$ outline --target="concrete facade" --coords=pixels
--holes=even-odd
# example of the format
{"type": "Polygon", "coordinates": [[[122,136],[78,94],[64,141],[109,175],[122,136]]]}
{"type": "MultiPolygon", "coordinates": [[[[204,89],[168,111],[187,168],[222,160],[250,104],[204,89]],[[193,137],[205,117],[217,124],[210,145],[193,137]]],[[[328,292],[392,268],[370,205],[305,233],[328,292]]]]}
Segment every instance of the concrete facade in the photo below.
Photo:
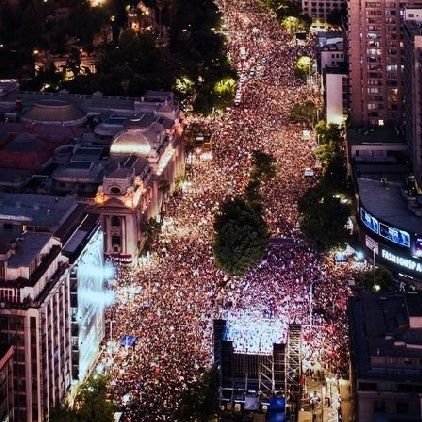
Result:
{"type": "Polygon", "coordinates": [[[404,81],[405,105],[406,136],[409,146],[410,158],[417,183],[421,188],[422,184],[422,85],[422,67],[422,9],[410,10],[406,10],[404,20],[404,63],[406,71],[404,81]]]}
{"type": "Polygon", "coordinates": [[[353,126],[372,126],[397,125],[402,123],[403,113],[403,76],[401,30],[401,7],[410,6],[417,3],[412,0],[408,0],[404,3],[397,0],[389,1],[379,1],[349,0],[348,5],[349,17],[348,38],[349,58],[350,104],[351,108],[350,121],[353,126]]]}
{"type": "Polygon", "coordinates": [[[70,302],[67,260],[61,253],[61,244],[49,234],[41,233],[27,233],[16,242],[11,242],[9,250],[4,249],[0,264],[3,268],[3,277],[0,281],[0,332],[2,337],[13,345],[15,352],[14,395],[16,420],[24,422],[47,421],[51,409],[61,403],[71,383],[70,329],[70,302]]]}

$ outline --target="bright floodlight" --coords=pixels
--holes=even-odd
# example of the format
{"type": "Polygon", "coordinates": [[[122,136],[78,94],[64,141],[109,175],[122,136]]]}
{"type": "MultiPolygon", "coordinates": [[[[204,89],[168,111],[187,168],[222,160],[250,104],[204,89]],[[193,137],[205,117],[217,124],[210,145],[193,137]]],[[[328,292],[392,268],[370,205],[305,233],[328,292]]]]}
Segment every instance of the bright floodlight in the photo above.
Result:
{"type": "Polygon", "coordinates": [[[229,341],[233,341],[233,345],[234,351],[238,353],[259,354],[273,354],[273,344],[285,343],[287,337],[288,323],[278,318],[265,318],[260,311],[242,311],[240,312],[228,312],[226,318],[226,331],[225,340],[229,341]]]}

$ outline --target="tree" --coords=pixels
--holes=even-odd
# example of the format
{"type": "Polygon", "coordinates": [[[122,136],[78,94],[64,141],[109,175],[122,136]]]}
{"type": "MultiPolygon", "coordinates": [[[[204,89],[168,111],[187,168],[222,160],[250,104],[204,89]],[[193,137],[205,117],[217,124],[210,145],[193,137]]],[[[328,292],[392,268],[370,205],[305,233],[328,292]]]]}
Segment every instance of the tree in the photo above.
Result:
{"type": "Polygon", "coordinates": [[[344,246],[347,240],[347,234],[346,225],[349,214],[349,209],[347,204],[343,204],[339,198],[335,196],[330,192],[326,193],[320,188],[317,187],[309,190],[299,202],[299,209],[301,213],[300,220],[300,226],[302,231],[305,236],[314,246],[318,251],[325,252],[336,247],[344,246]]]}
{"type": "Polygon", "coordinates": [[[268,154],[257,150],[252,150],[252,162],[254,168],[252,172],[251,178],[260,180],[264,178],[265,179],[273,178],[276,174],[277,169],[276,168],[276,162],[274,157],[272,154],[268,154]]]}
{"type": "Polygon", "coordinates": [[[371,292],[391,292],[393,289],[393,277],[390,271],[386,269],[381,267],[377,267],[377,268],[366,271],[357,277],[357,286],[363,290],[371,292]]]}
{"type": "Polygon", "coordinates": [[[107,392],[107,386],[108,378],[103,375],[93,375],[80,386],[74,402],[73,409],[66,405],[61,406],[53,410],[50,416],[50,422],[112,422],[114,419],[114,413],[113,404],[106,398],[107,392]]]}
{"type": "Polygon", "coordinates": [[[161,224],[155,219],[151,217],[145,224],[143,230],[143,232],[146,237],[144,248],[148,251],[152,249],[152,245],[157,237],[161,229],[161,224]]]}
{"type": "Polygon", "coordinates": [[[219,385],[218,380],[218,369],[214,366],[204,372],[196,383],[183,393],[182,399],[179,408],[176,413],[176,419],[179,420],[197,422],[208,422],[218,409],[218,389],[219,385]]]}
{"type": "Polygon", "coordinates": [[[58,408],[53,409],[51,413],[50,414],[49,421],[52,422],[78,422],[78,416],[76,411],[72,409],[67,405],[63,405],[58,408]]]}
{"type": "Polygon", "coordinates": [[[327,124],[325,120],[321,120],[315,125],[315,129],[318,139],[318,143],[323,144],[332,142],[336,143],[340,143],[343,138],[343,130],[339,125],[335,124],[327,124]]]}
{"type": "Polygon", "coordinates": [[[313,101],[310,100],[303,103],[295,103],[290,113],[290,117],[293,122],[300,123],[306,123],[312,125],[317,112],[317,107],[313,101]]]}
{"type": "Polygon", "coordinates": [[[78,421],[88,422],[112,422],[114,419],[114,413],[113,404],[106,399],[107,377],[102,375],[93,375],[85,382],[81,386],[75,399],[75,408],[77,409],[78,421]]]}
{"type": "Polygon", "coordinates": [[[165,179],[161,179],[159,182],[158,190],[162,193],[163,199],[161,203],[161,214],[163,213],[165,202],[167,198],[167,196],[170,191],[171,186],[170,185],[169,181],[165,179]]]}
{"type": "Polygon", "coordinates": [[[295,76],[300,79],[305,80],[306,80],[309,75],[310,77],[311,69],[311,58],[307,56],[302,56],[300,57],[299,57],[295,65],[294,70],[295,76]]]}
{"type": "Polygon", "coordinates": [[[69,49],[68,53],[65,67],[72,72],[73,76],[73,78],[77,77],[81,72],[81,54],[80,49],[76,46],[72,45],[69,49]]]}
{"type": "Polygon", "coordinates": [[[226,273],[237,275],[242,275],[253,265],[261,261],[265,255],[269,240],[269,235],[266,224],[261,214],[256,211],[243,197],[237,197],[233,200],[226,200],[222,205],[219,213],[215,216],[214,227],[213,252],[217,265],[221,267],[226,273]]]}

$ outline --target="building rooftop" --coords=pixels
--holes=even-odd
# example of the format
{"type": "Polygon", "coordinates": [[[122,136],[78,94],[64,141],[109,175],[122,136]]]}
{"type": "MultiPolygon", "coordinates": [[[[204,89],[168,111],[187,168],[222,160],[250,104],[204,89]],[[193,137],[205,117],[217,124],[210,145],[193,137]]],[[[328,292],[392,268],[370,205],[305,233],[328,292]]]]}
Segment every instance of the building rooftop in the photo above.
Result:
{"type": "Polygon", "coordinates": [[[44,122],[53,123],[64,123],[83,120],[86,118],[86,113],[79,109],[78,107],[71,103],[56,99],[45,99],[34,104],[26,111],[22,114],[22,118],[28,121],[38,122],[40,123],[44,122]]]}
{"type": "Polygon", "coordinates": [[[91,238],[95,230],[97,230],[99,226],[99,220],[97,215],[93,214],[88,214],[81,223],[77,230],[71,236],[63,247],[63,254],[69,258],[72,263],[79,255],[82,250],[91,238]]]}
{"type": "Polygon", "coordinates": [[[41,251],[45,247],[52,237],[51,233],[26,232],[20,239],[16,244],[15,253],[9,258],[7,263],[8,267],[12,268],[27,267],[32,263],[34,259],[41,251]]]}
{"type": "Polygon", "coordinates": [[[422,233],[422,218],[417,216],[408,209],[406,200],[402,192],[402,179],[398,176],[389,174],[387,180],[387,186],[379,180],[387,175],[382,173],[378,175],[366,175],[357,178],[360,200],[363,206],[367,211],[390,225],[407,231],[413,233],[422,233]]]}
{"type": "Polygon", "coordinates": [[[19,222],[33,227],[42,228],[54,233],[64,222],[66,218],[77,206],[76,200],[74,196],[58,197],[46,195],[28,194],[0,193],[0,220],[7,220],[19,222]]]}
{"type": "Polygon", "coordinates": [[[99,160],[102,156],[104,152],[104,148],[102,147],[78,147],[74,153],[72,159],[72,161],[84,162],[91,162],[99,160]]]}
{"type": "Polygon", "coordinates": [[[409,313],[408,308],[410,304],[419,308],[418,315],[422,317],[422,294],[410,294],[406,295],[393,293],[384,294],[370,293],[364,293],[352,299],[349,308],[352,348],[355,367],[358,377],[364,377],[404,379],[411,379],[418,380],[422,379],[422,368],[415,366],[404,364],[405,359],[422,358],[422,328],[411,328],[409,324],[409,313]],[[398,361],[394,366],[389,358],[402,358],[403,362],[398,361]],[[388,359],[378,359],[384,356],[388,359]]]}
{"type": "MultiPolygon", "coordinates": [[[[86,129],[57,126],[40,125],[36,125],[20,123],[6,123],[0,123],[0,167],[16,170],[16,169],[37,172],[41,170],[51,158],[58,147],[71,143],[81,135],[86,129]]],[[[7,175],[1,173],[0,180],[7,178],[7,175]]]]}
{"type": "Polygon", "coordinates": [[[376,144],[395,143],[406,144],[406,142],[402,128],[396,128],[388,126],[383,126],[385,127],[380,127],[368,129],[364,128],[347,128],[347,137],[348,143],[352,145],[367,144],[376,144]]]}

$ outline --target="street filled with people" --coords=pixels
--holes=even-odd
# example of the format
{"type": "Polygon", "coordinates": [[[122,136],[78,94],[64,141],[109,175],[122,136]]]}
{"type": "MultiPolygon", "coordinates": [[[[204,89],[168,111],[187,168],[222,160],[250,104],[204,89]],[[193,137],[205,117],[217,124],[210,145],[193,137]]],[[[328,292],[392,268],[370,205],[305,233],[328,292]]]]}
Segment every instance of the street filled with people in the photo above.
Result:
{"type": "Polygon", "coordinates": [[[147,258],[140,260],[136,267],[117,267],[116,303],[107,310],[107,319],[112,327],[106,329],[108,349],[102,360],[112,376],[113,398],[124,407],[126,421],[172,421],[184,391],[194,384],[213,360],[212,324],[214,318],[227,318],[236,345],[251,352],[269,349],[268,343],[285,340],[288,324],[302,324],[303,371],[325,370],[341,376],[346,374],[348,364],[346,303],[351,293],[348,284],[355,270],[348,265],[337,265],[331,257],[318,255],[302,238],[299,227],[298,200],[309,187],[316,183],[316,178],[304,176],[304,168],[315,168],[315,140],[303,140],[303,130],[310,128],[290,121],[290,113],[294,104],[311,99],[317,104],[320,100],[318,91],[313,85],[294,76],[293,68],[297,57],[304,54],[314,57],[312,38],[305,47],[296,45],[292,37],[281,28],[273,14],[253,0],[231,0],[221,4],[231,57],[240,75],[244,75],[236,99],[238,104],[221,115],[204,120],[212,134],[212,160],[201,160],[201,151],[194,151],[189,161],[192,170],[179,193],[168,199],[162,230],[147,258]],[[262,185],[265,218],[273,239],[264,260],[243,277],[228,276],[216,266],[212,251],[213,219],[221,203],[228,197],[242,193],[249,179],[253,149],[274,155],[277,166],[277,175],[262,185]],[[258,347],[248,335],[258,330],[260,316],[268,322],[269,332],[274,328],[281,331],[271,339],[259,337],[258,347]],[[119,346],[119,339],[126,334],[137,338],[135,347],[119,346]]]}

